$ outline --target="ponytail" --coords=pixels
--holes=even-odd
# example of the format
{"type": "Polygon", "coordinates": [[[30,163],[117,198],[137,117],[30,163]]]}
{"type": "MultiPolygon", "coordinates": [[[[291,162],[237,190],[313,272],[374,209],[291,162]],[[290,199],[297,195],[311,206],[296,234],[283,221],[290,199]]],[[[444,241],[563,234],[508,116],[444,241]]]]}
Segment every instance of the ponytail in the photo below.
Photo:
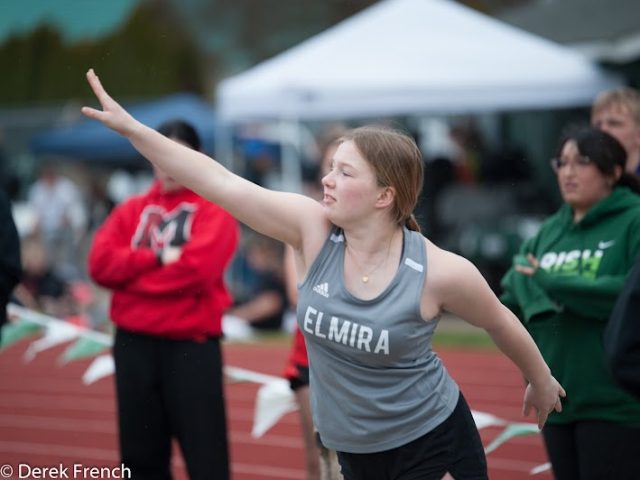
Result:
{"type": "Polygon", "coordinates": [[[405,221],[405,225],[408,229],[413,231],[420,232],[421,230],[420,226],[417,221],[414,215],[412,213],[405,221]]]}

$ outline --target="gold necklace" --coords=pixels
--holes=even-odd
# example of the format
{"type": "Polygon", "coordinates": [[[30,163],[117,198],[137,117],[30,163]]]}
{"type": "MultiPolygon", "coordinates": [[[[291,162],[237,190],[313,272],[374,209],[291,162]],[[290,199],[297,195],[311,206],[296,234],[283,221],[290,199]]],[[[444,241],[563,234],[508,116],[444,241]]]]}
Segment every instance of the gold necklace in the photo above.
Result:
{"type": "MultiPolygon", "coordinates": [[[[390,253],[390,249],[393,239],[395,235],[395,231],[391,237],[388,246],[386,255],[379,263],[375,265],[373,269],[370,270],[368,274],[363,272],[362,269],[356,260],[353,253],[350,255],[354,264],[358,270],[361,276],[361,281],[365,284],[369,282],[371,275],[384,263],[386,263],[390,253]]],[[[347,248],[347,250],[352,251],[349,247],[348,241],[344,243],[347,248]]]]}

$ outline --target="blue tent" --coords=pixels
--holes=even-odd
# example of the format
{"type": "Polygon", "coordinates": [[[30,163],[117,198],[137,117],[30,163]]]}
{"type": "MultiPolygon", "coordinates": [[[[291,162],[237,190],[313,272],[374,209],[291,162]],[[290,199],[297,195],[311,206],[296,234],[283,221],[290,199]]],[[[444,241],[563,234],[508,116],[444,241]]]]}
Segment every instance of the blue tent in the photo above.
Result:
{"type": "MultiPolygon", "coordinates": [[[[71,125],[46,131],[34,136],[30,144],[32,152],[39,155],[58,155],[86,161],[95,161],[102,164],[121,165],[143,165],[143,159],[125,138],[105,127],[97,121],[85,119],[71,125]]],[[[154,101],[127,106],[128,111],[137,119],[152,128],[157,128],[165,121],[172,119],[182,119],[192,124],[201,136],[203,151],[212,154],[214,150],[214,138],[215,120],[213,107],[194,94],[181,93],[168,96],[154,101]]]]}

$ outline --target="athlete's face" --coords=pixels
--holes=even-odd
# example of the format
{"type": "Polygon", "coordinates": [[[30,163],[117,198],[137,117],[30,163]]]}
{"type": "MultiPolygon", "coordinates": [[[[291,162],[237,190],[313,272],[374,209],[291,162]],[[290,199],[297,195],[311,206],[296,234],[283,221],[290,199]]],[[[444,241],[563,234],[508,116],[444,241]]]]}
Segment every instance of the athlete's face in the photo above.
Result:
{"type": "MultiPolygon", "coordinates": [[[[600,109],[592,113],[591,123],[593,127],[601,130],[611,135],[619,141],[625,149],[629,158],[636,158],[640,153],[640,125],[637,124],[628,108],[618,105],[612,105],[600,109]]],[[[632,163],[628,162],[629,171],[633,172],[635,167],[632,163]]]]}
{"type": "Polygon", "coordinates": [[[559,187],[564,201],[573,207],[574,211],[583,214],[599,201],[611,193],[614,178],[603,174],[590,159],[581,155],[575,142],[571,140],[566,142],[556,163],[556,171],[559,187]]]}
{"type": "Polygon", "coordinates": [[[343,225],[345,221],[356,220],[365,216],[373,210],[380,188],[377,183],[373,170],[358,150],[353,142],[345,141],[339,145],[334,154],[330,170],[322,180],[322,184],[324,189],[323,204],[327,210],[331,221],[338,225],[343,225]]]}

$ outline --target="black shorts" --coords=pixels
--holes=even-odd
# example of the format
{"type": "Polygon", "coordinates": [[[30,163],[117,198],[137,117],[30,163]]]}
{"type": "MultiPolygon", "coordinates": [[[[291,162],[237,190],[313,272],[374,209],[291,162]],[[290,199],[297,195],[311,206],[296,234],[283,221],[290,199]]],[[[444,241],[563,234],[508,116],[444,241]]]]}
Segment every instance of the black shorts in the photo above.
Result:
{"type": "Polygon", "coordinates": [[[484,480],[488,478],[486,459],[480,437],[470,410],[461,392],[453,413],[436,428],[419,438],[399,447],[386,451],[367,454],[358,454],[337,452],[344,480],[439,480],[448,472],[457,480],[484,480]]]}

